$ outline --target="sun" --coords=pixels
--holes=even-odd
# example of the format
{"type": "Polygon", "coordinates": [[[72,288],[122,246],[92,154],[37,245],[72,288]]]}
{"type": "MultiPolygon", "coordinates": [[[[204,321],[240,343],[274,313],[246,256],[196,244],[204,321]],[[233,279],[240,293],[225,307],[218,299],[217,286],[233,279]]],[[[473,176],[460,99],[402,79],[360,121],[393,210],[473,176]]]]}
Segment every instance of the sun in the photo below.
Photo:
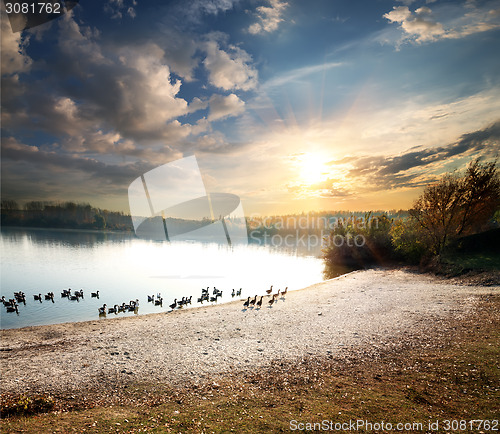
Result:
{"type": "Polygon", "coordinates": [[[304,153],[299,159],[299,171],[298,175],[301,181],[302,182],[309,185],[315,184],[320,182],[326,178],[328,174],[329,170],[325,163],[325,157],[319,154],[309,153],[304,153]]]}

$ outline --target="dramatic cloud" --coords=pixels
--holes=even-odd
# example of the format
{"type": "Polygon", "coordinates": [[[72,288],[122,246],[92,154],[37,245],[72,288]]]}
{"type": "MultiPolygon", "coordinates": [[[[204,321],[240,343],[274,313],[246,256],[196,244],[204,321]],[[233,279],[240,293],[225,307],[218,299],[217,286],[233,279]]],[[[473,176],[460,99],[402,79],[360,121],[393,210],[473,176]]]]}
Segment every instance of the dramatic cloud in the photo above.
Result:
{"type": "Polygon", "coordinates": [[[220,43],[225,37],[218,34],[212,34],[209,39],[205,44],[206,57],[203,63],[209,74],[209,82],[214,86],[226,90],[242,90],[247,91],[255,88],[257,84],[258,71],[251,66],[252,58],[247,52],[238,47],[233,45],[229,45],[227,51],[220,49],[220,43]]]}
{"type": "MultiPolygon", "coordinates": [[[[500,121],[484,129],[462,135],[459,140],[446,146],[431,148],[420,149],[397,156],[380,157],[382,156],[364,157],[349,161],[350,166],[349,177],[368,177],[370,184],[375,187],[394,188],[425,186],[429,181],[429,177],[425,175],[425,168],[438,166],[445,162],[453,161],[454,158],[470,158],[475,155],[481,155],[485,157],[494,158],[500,150],[500,121]]],[[[435,178],[435,171],[432,171],[431,179],[435,178]]],[[[339,164],[338,160],[329,164],[339,164]]]]}
{"type": "Polygon", "coordinates": [[[288,3],[277,0],[269,0],[270,6],[259,6],[256,10],[258,21],[250,26],[248,30],[250,34],[257,34],[270,33],[276,31],[279,25],[283,20],[282,16],[285,9],[288,7],[288,3]]]}
{"type": "Polygon", "coordinates": [[[244,112],[245,103],[234,94],[227,95],[229,96],[213,95],[210,99],[209,103],[210,105],[210,109],[208,119],[210,121],[220,120],[229,117],[238,115],[244,112]]]}

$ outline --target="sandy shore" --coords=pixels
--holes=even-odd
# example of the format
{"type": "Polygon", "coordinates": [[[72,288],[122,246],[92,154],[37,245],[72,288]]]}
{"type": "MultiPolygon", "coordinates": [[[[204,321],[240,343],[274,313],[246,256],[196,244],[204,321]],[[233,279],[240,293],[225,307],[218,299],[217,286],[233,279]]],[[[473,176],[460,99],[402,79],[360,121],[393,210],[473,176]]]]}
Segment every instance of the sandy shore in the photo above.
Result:
{"type": "Polygon", "coordinates": [[[499,294],[500,287],[463,286],[400,270],[370,270],[356,272],[289,293],[270,308],[265,297],[262,309],[243,309],[243,301],[160,314],[8,330],[1,331],[0,360],[2,393],[46,392],[57,393],[103,387],[109,384],[133,382],[147,382],[167,384],[203,383],[220,374],[256,371],[282,361],[293,361],[312,356],[342,357],[346,353],[374,351],[417,339],[441,320],[470,314],[475,308],[479,296],[490,293],[499,294]]]}

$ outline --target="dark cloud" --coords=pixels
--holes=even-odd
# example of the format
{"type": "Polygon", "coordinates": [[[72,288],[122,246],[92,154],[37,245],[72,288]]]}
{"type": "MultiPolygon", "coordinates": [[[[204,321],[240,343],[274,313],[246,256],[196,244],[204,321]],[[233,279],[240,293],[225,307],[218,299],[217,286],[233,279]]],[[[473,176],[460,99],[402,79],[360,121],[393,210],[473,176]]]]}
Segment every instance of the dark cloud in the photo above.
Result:
{"type": "MultiPolygon", "coordinates": [[[[377,187],[384,186],[389,188],[414,187],[419,187],[427,184],[433,177],[418,175],[408,172],[418,168],[423,173],[427,167],[447,161],[452,158],[468,156],[478,154],[487,154],[493,156],[500,151],[500,120],[484,129],[462,135],[458,141],[445,146],[417,150],[393,157],[363,157],[353,161],[351,157],[348,161],[354,166],[349,172],[349,177],[369,177],[371,183],[377,187]]],[[[412,150],[417,148],[413,146],[412,150]]]]}

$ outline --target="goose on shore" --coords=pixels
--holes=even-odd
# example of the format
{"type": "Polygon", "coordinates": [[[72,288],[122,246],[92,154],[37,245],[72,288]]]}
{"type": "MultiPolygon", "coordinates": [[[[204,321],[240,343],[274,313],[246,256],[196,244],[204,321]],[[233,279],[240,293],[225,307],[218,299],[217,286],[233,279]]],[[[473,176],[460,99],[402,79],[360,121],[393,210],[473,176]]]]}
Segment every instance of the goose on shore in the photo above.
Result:
{"type": "Polygon", "coordinates": [[[287,286],[282,292],[282,294],[281,292],[282,297],[286,295],[288,288],[287,286]]]}
{"type": "Polygon", "coordinates": [[[241,288],[236,292],[236,296],[241,296],[242,288],[241,288]]]}
{"type": "Polygon", "coordinates": [[[251,305],[255,305],[255,304],[257,300],[258,295],[255,295],[255,296],[250,302],[251,305]]]}
{"type": "Polygon", "coordinates": [[[177,306],[177,299],[175,298],[173,303],[169,306],[172,310],[176,308],[177,306]]]}
{"type": "Polygon", "coordinates": [[[262,295],[260,299],[256,304],[258,308],[261,308],[263,300],[263,296],[262,295]]]}
{"type": "Polygon", "coordinates": [[[267,295],[270,295],[273,289],[273,285],[272,284],[269,290],[266,290],[267,295]]]}
{"type": "Polygon", "coordinates": [[[232,290],[231,296],[234,297],[235,297],[236,293],[234,287],[232,290]]]}
{"type": "Polygon", "coordinates": [[[272,306],[275,301],[275,295],[273,295],[269,301],[268,300],[269,306],[272,306]]]}

